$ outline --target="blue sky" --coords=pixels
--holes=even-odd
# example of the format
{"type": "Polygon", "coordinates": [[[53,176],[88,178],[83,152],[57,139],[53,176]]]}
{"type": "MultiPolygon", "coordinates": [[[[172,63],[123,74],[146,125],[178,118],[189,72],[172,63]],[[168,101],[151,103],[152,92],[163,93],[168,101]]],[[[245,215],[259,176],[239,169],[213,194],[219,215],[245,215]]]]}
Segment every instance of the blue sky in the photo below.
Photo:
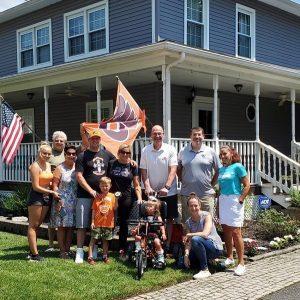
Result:
{"type": "MultiPolygon", "coordinates": [[[[22,0],[0,0],[0,12],[7,9],[22,3],[26,1],[22,0]]],[[[300,0],[291,0],[295,2],[296,2],[300,4],[300,0]]]]}

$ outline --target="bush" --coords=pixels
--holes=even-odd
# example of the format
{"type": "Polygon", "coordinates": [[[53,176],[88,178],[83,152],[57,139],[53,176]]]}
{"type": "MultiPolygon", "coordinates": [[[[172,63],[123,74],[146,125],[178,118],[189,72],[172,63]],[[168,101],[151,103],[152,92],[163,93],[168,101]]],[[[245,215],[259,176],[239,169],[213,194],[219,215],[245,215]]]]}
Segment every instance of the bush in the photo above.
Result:
{"type": "Polygon", "coordinates": [[[2,203],[2,207],[6,213],[7,214],[11,214],[14,216],[27,216],[28,212],[27,211],[27,199],[31,186],[30,184],[24,184],[14,187],[12,194],[4,197],[3,198],[2,203]]]}
{"type": "Polygon", "coordinates": [[[292,189],[290,193],[291,199],[291,206],[294,207],[300,207],[300,191],[296,190],[297,189],[292,189]]]}
{"type": "Polygon", "coordinates": [[[260,214],[254,229],[257,236],[261,238],[266,240],[270,240],[276,237],[281,237],[292,234],[292,235],[296,234],[298,229],[300,225],[299,221],[292,219],[288,216],[285,215],[281,212],[279,212],[274,209],[271,209],[261,213],[260,214]]]}

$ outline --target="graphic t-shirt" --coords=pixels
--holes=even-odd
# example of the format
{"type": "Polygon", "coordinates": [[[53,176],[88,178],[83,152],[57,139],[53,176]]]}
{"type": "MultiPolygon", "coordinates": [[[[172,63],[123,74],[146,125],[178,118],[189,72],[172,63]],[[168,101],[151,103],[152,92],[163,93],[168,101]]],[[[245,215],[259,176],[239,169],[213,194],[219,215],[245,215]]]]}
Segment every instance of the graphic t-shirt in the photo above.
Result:
{"type": "Polygon", "coordinates": [[[110,178],[111,178],[112,182],[112,186],[111,190],[112,192],[116,192],[118,191],[122,193],[121,197],[119,199],[119,205],[121,205],[125,203],[125,201],[131,201],[131,191],[132,181],[134,176],[138,176],[138,171],[137,167],[133,167],[130,163],[124,164],[120,163],[118,160],[114,160],[109,163],[109,167],[107,173],[110,178]]]}
{"type": "Polygon", "coordinates": [[[241,178],[245,177],[247,174],[247,172],[244,166],[240,163],[235,163],[228,166],[224,166],[219,169],[219,175],[218,180],[220,188],[221,194],[226,195],[241,195],[241,178]]]}
{"type": "Polygon", "coordinates": [[[112,193],[108,193],[105,197],[104,195],[100,194],[95,198],[92,205],[92,209],[95,213],[94,222],[95,227],[102,227],[113,228],[114,226],[114,210],[116,199],[114,194],[112,193]]]}
{"type": "MultiPolygon", "coordinates": [[[[96,152],[91,151],[87,150],[79,154],[76,161],[75,170],[77,172],[82,172],[83,176],[92,189],[93,189],[100,193],[99,181],[101,177],[106,176],[109,161],[115,158],[111,153],[105,150],[101,149],[100,151],[96,152]]],[[[91,198],[91,195],[78,184],[78,189],[77,196],[80,198],[91,198]]]]}

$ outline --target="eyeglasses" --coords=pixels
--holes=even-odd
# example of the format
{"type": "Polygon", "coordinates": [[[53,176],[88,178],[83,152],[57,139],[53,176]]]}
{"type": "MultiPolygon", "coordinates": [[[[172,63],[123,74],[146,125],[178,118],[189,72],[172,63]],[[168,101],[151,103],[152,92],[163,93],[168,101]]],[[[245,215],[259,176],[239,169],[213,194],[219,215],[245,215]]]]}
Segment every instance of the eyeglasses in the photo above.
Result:
{"type": "Polygon", "coordinates": [[[120,151],[119,152],[119,153],[123,154],[126,155],[124,154],[131,155],[131,152],[127,152],[127,151],[122,150],[120,151]]]}
{"type": "Polygon", "coordinates": [[[66,155],[69,156],[74,156],[75,158],[76,154],[75,152],[67,152],[66,155]]]}
{"type": "Polygon", "coordinates": [[[53,141],[56,143],[64,143],[65,141],[66,140],[57,139],[53,141]]]}

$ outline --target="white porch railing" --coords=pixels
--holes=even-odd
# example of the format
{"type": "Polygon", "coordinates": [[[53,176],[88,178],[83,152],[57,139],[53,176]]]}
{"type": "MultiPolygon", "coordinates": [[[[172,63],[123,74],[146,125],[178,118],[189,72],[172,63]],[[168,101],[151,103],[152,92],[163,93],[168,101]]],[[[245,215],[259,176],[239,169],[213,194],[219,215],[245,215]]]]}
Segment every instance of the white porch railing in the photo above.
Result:
{"type": "MultiPolygon", "coordinates": [[[[25,143],[21,145],[17,155],[13,163],[8,166],[4,165],[4,181],[11,182],[30,182],[30,176],[28,171],[28,167],[35,159],[37,155],[39,144],[37,143],[25,143]]],[[[242,162],[245,166],[248,172],[251,183],[255,183],[255,142],[253,141],[220,140],[219,143],[220,147],[225,144],[231,145],[238,151],[241,156],[242,162]]],[[[150,138],[140,138],[135,141],[133,147],[133,159],[139,163],[141,150],[144,146],[150,143],[150,138]]],[[[191,139],[179,138],[172,138],[171,143],[178,151],[189,143],[191,139]]],[[[206,145],[216,149],[216,141],[208,139],[204,141],[206,145]]],[[[80,145],[82,141],[70,141],[69,143],[80,145]]]]}
{"type": "Polygon", "coordinates": [[[300,164],[278,151],[274,148],[261,142],[258,143],[260,158],[260,167],[258,171],[260,177],[270,182],[274,186],[278,187],[286,193],[290,193],[292,188],[299,189],[300,164]]]}
{"type": "Polygon", "coordinates": [[[300,143],[292,141],[291,144],[291,155],[292,159],[300,163],[300,143]]]}

